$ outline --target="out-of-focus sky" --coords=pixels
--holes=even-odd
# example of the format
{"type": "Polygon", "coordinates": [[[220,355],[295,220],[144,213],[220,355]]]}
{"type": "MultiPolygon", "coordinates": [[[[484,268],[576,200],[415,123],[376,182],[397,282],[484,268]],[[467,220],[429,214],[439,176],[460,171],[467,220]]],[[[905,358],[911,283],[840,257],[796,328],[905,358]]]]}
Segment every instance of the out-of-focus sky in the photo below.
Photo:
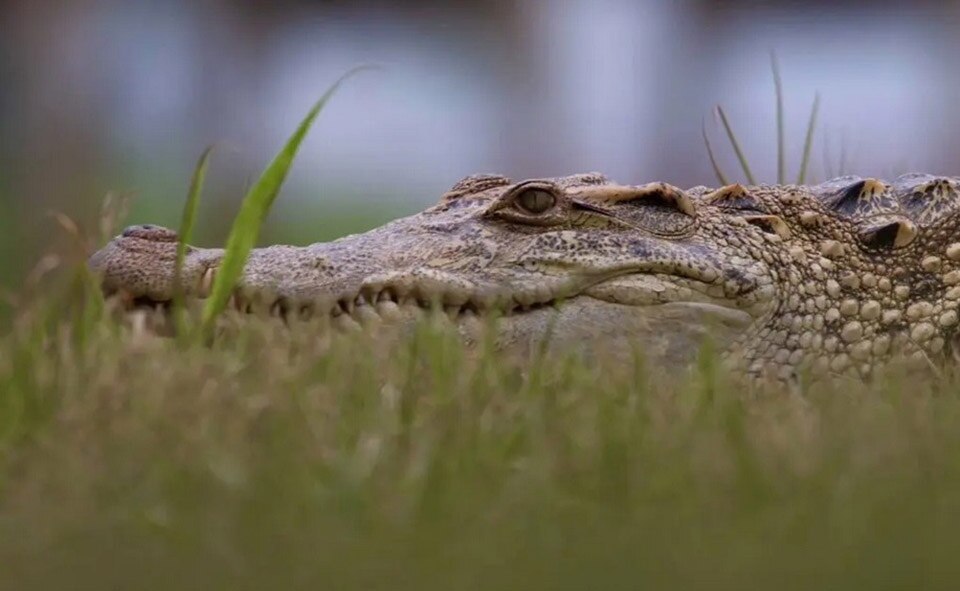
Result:
{"type": "Polygon", "coordinates": [[[620,182],[663,180],[682,186],[714,183],[700,132],[704,118],[729,175],[737,168],[710,110],[723,103],[760,179],[775,181],[775,125],[770,50],[779,55],[786,95],[789,175],[796,174],[809,107],[817,90],[823,99],[811,171],[816,179],[838,173],[843,155],[845,172],[881,176],[921,169],[959,175],[960,78],[952,74],[960,61],[960,5],[948,2],[747,2],[583,0],[257,2],[221,0],[73,0],[66,2],[21,1],[0,3],[0,231],[2,248],[24,248],[56,230],[42,213],[53,208],[89,221],[106,191],[133,191],[137,201],[130,221],[175,225],[195,159],[207,144],[217,144],[200,224],[207,242],[222,239],[241,194],[328,85],[349,68],[369,62],[384,68],[352,78],[328,105],[308,139],[271,220],[273,238],[288,224],[298,227],[295,239],[327,238],[339,231],[324,225],[324,211],[352,207],[384,217],[419,210],[465,174],[497,171],[519,178],[601,170],[620,182]]]}

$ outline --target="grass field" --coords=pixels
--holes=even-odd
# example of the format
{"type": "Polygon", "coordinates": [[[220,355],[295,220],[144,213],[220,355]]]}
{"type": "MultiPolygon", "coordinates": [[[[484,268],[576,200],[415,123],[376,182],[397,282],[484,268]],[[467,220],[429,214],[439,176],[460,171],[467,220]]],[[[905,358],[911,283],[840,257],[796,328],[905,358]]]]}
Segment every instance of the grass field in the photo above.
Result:
{"type": "MultiPolygon", "coordinates": [[[[151,337],[114,318],[81,260],[66,260],[50,278],[32,278],[0,316],[0,590],[65,589],[871,589],[955,589],[960,573],[956,552],[960,522],[960,379],[951,372],[921,381],[890,369],[867,385],[848,381],[798,392],[745,390],[724,374],[708,346],[692,369],[646,367],[640,341],[630,364],[606,362],[602,352],[589,361],[544,348],[527,356],[507,356],[486,344],[467,351],[454,336],[428,322],[413,334],[387,345],[363,334],[331,340],[267,321],[234,322],[212,296],[201,312],[205,328],[168,339],[151,337]]],[[[235,274],[220,270],[214,290],[226,299],[302,138],[327,94],[250,192],[228,242],[235,274]]],[[[202,182],[192,187],[181,229],[191,227],[202,182]]]]}
{"type": "Polygon", "coordinates": [[[791,395],[785,392],[745,394],[726,379],[708,352],[692,371],[679,375],[552,354],[519,359],[481,350],[465,351],[452,336],[428,326],[389,349],[360,336],[330,343],[265,322],[236,328],[211,346],[143,336],[87,307],[33,305],[20,310],[0,350],[0,589],[352,589],[917,588],[954,588],[960,569],[955,553],[960,514],[960,401],[954,377],[909,384],[894,374],[868,387],[852,384],[791,395]]]}

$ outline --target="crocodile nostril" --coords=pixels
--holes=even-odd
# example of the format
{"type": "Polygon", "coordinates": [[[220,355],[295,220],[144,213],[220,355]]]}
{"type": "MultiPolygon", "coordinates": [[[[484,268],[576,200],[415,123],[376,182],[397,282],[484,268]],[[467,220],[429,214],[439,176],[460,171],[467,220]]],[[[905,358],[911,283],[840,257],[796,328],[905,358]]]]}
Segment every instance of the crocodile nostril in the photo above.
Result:
{"type": "Polygon", "coordinates": [[[135,238],[159,242],[177,242],[177,233],[170,229],[164,227],[151,224],[142,224],[127,227],[122,231],[122,236],[128,238],[135,238]]]}

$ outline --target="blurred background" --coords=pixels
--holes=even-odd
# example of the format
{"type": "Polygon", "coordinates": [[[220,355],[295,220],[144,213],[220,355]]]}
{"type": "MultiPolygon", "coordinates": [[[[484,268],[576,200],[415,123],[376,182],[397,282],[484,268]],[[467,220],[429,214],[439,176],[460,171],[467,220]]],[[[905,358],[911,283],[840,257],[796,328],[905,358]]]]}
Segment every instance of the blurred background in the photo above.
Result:
{"type": "Polygon", "coordinates": [[[316,99],[337,77],[358,64],[377,63],[384,69],[360,74],[342,87],[319,118],[300,155],[260,242],[307,243],[369,228],[391,218],[423,209],[463,175],[498,171],[519,178],[598,170],[623,183],[662,180],[681,186],[715,183],[700,133],[704,121],[728,175],[736,177],[735,161],[711,110],[723,104],[760,180],[776,180],[774,89],[770,66],[771,49],[779,55],[786,98],[789,178],[797,173],[807,118],[816,91],[823,97],[810,171],[815,180],[846,172],[880,176],[915,170],[960,174],[958,147],[960,80],[954,73],[960,57],[960,4],[949,2],[804,2],[572,0],[414,1],[69,0],[0,1],[0,237],[2,282],[10,288],[63,233],[46,212],[62,211],[93,228],[102,198],[111,191],[134,196],[128,223],[147,221],[176,227],[194,163],[206,145],[216,145],[201,212],[197,243],[210,246],[223,242],[239,199],[316,99]]]}

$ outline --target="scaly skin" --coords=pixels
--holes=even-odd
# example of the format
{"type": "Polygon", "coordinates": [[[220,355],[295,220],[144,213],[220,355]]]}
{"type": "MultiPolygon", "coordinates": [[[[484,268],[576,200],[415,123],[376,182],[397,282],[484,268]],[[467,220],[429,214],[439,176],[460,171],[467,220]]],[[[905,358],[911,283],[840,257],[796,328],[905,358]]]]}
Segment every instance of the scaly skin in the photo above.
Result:
{"type": "MultiPolygon", "coordinates": [[[[615,185],[596,173],[515,183],[493,174],[464,178],[428,210],[362,234],[304,247],[276,246],[253,250],[234,298],[241,311],[285,316],[288,321],[321,316],[342,327],[413,320],[421,309],[442,306],[468,339],[474,323],[495,311],[499,342],[505,345],[531,343],[544,336],[585,348],[626,348],[639,342],[652,357],[665,362],[689,361],[708,330],[722,344],[733,367],[750,374],[790,377],[800,369],[864,375],[893,355],[934,363],[953,351],[960,298],[960,180],[908,174],[890,183],[848,176],[815,186],[697,187],[686,192],[662,183],[634,186],[615,185]]],[[[155,303],[171,300],[176,234],[153,225],[129,228],[91,258],[91,266],[102,274],[104,290],[155,303]]],[[[186,296],[205,298],[222,254],[221,250],[190,248],[183,273],[186,296]]]]}

